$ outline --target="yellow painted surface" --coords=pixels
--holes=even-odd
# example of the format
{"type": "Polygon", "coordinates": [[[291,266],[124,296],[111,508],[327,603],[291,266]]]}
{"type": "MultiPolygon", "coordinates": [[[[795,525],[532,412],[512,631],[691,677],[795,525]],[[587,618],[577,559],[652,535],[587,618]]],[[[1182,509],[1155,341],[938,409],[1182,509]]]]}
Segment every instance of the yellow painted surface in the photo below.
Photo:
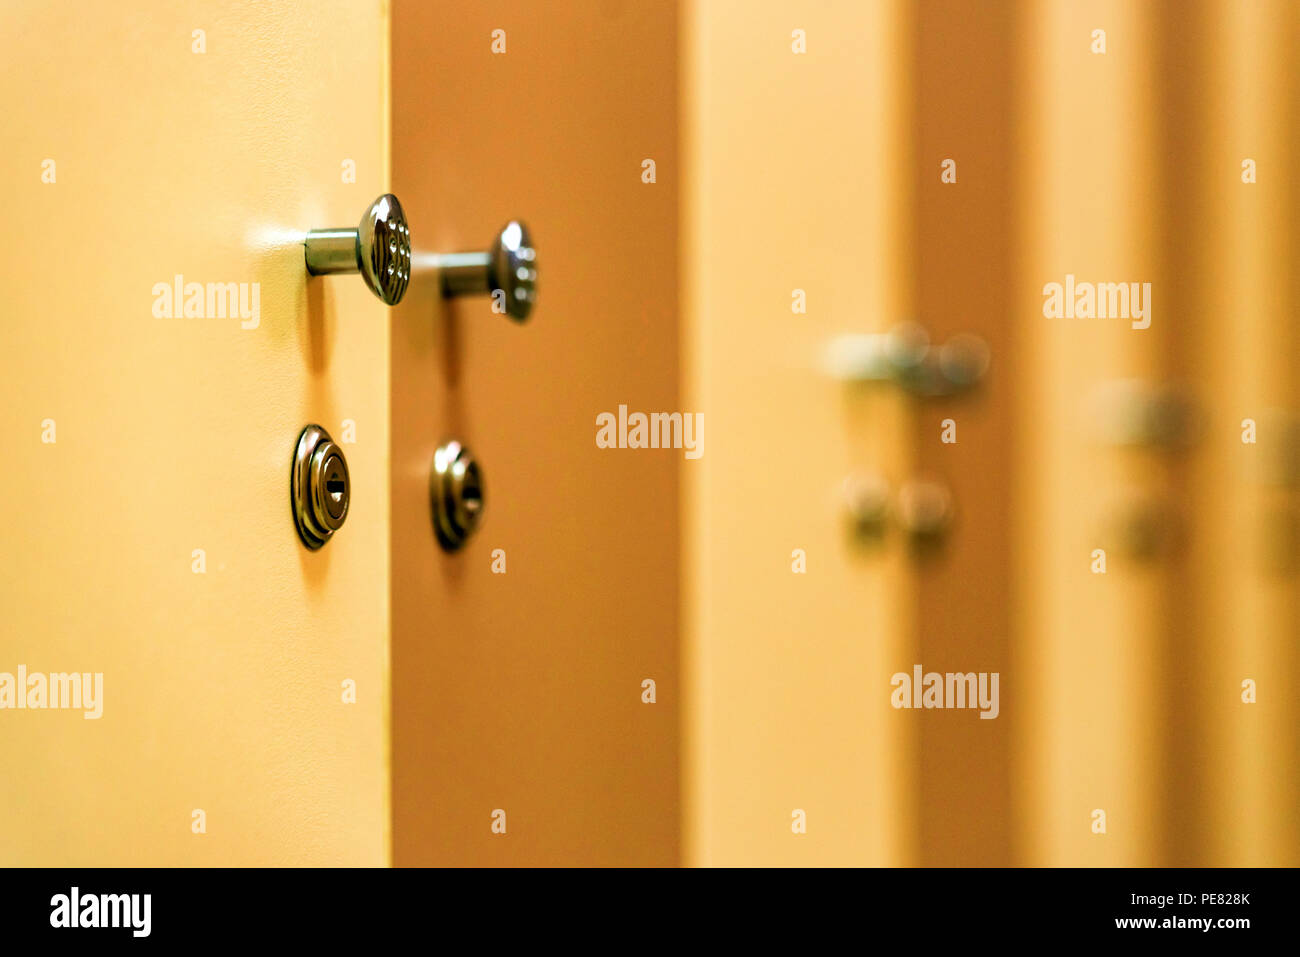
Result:
{"type": "Polygon", "coordinates": [[[1040,865],[1148,866],[1159,862],[1159,732],[1162,720],[1159,633],[1164,566],[1123,552],[1118,515],[1136,498],[1161,494],[1164,460],[1160,455],[1112,448],[1099,441],[1089,411],[1094,390],[1111,380],[1132,377],[1157,379],[1158,345],[1169,340],[1171,316],[1162,307],[1154,241],[1155,208],[1144,201],[1157,185],[1151,56],[1156,31],[1151,8],[1117,1],[1084,5],[1034,3],[1023,8],[1022,253],[1013,306],[1023,318],[1016,376],[1021,383],[1019,487],[1016,491],[1019,562],[1015,578],[1020,706],[1007,708],[1020,736],[1016,757],[1022,862],[1040,865]],[[1153,281],[1153,327],[1138,331],[1122,320],[1044,318],[1043,285],[1063,282],[1069,273],[1082,282],[1153,281]],[[1090,53],[1091,32],[1104,22],[1109,52],[1090,53]],[[1106,811],[1108,834],[1091,833],[1092,810],[1106,811]],[[1107,574],[1092,574],[1092,550],[1107,551],[1107,574]]]}
{"type": "Polygon", "coordinates": [[[1209,0],[1199,14],[1214,42],[1203,40],[1205,105],[1197,128],[1209,161],[1199,168],[1200,223],[1195,286],[1201,297],[1200,347],[1218,360],[1208,364],[1204,395],[1215,437],[1203,450],[1196,489],[1208,545],[1196,556],[1206,609],[1197,638],[1201,655],[1212,662],[1195,689],[1206,704],[1196,736],[1203,742],[1206,812],[1199,860],[1214,866],[1294,866],[1300,857],[1300,834],[1297,830],[1297,703],[1300,699],[1296,625],[1300,617],[1300,591],[1296,584],[1297,473],[1294,463],[1300,413],[1294,363],[1300,332],[1294,306],[1300,221],[1292,175],[1300,142],[1293,118],[1300,107],[1300,84],[1292,63],[1300,28],[1300,12],[1293,3],[1274,0],[1247,5],[1209,0]],[[1241,442],[1245,418],[1256,420],[1256,444],[1241,442]],[[1242,183],[1242,164],[1248,157],[1256,162],[1255,183],[1242,183]],[[1256,703],[1242,703],[1242,682],[1256,682],[1256,703]]]}
{"type": "Polygon", "coordinates": [[[1286,70],[1300,21],[1286,0],[1025,1],[963,20],[961,4],[686,0],[678,7],[597,0],[556,9],[523,3],[399,5],[393,68],[387,4],[13,2],[0,18],[5,294],[0,301],[0,685],[15,671],[103,673],[102,711],[0,708],[0,865],[514,864],[881,865],[1005,860],[1026,865],[1295,864],[1297,485],[1293,446],[1300,206],[1292,179],[1300,85],[1286,70]],[[546,272],[535,320],[522,328],[491,315],[484,299],[443,303],[426,283],[389,311],[353,276],[307,281],[300,238],[308,227],[351,225],[389,182],[391,144],[418,251],[472,248],[510,215],[530,220],[546,272]],[[881,331],[906,318],[990,338],[992,403],[954,399],[965,459],[928,446],[940,406],[831,382],[818,364],[836,332],[881,331]],[[877,469],[896,482],[930,467],[952,486],[959,515],[946,568],[850,543],[840,488],[846,474],[877,469]],[[1100,443],[1088,399],[1099,384],[1126,377],[1187,384],[1204,416],[1201,440],[1183,454],[1100,443]],[[345,438],[354,493],[347,526],[319,554],[299,545],[287,500],[291,448],[308,421],[345,438]],[[482,534],[457,558],[436,550],[428,525],[426,473],[434,445],[455,433],[483,458],[492,501],[482,534]],[[999,731],[889,708],[891,675],[912,667],[978,669],[1004,668],[999,731]],[[621,404],[704,413],[704,457],[640,459],[591,444],[593,414],[621,404]],[[1086,281],[1152,281],[1153,327],[1042,317],[1042,287],[1069,272],[1086,281]],[[155,285],[256,282],[258,319],[157,316],[155,285]],[[1124,551],[1124,508],[1145,499],[1167,510],[1182,537],[1155,559],[1124,551]],[[982,107],[942,89],[979,65],[979,29],[996,33],[1006,13],[1006,83],[981,72],[982,107]],[[934,193],[936,150],[960,154],[957,194],[934,193]],[[535,99],[500,149],[498,120],[523,89],[535,99]],[[1002,297],[961,308],[986,271],[1002,297]],[[998,255],[954,253],[974,227],[998,255]],[[510,30],[510,58],[490,53],[489,29],[510,30]],[[510,810],[509,839],[489,830],[493,808],[510,810]],[[495,548],[509,551],[509,578],[489,574],[495,548]],[[1239,442],[1244,417],[1258,421],[1259,445],[1239,442]],[[639,699],[644,677],[659,681],[655,709],[639,699]],[[660,180],[641,184],[639,161],[653,155],[660,180]],[[1240,183],[1242,158],[1258,161],[1258,184],[1240,183]],[[1092,549],[1108,550],[1107,575],[1091,574],[1092,549]],[[1239,700],[1244,677],[1258,681],[1258,703],[1239,700]],[[1092,810],[1106,810],[1107,834],[1091,833],[1092,810]]]}
{"type": "Polygon", "coordinates": [[[10,2],[0,23],[0,86],[6,106],[0,164],[8,227],[0,236],[8,280],[0,312],[0,429],[8,459],[0,483],[6,513],[0,550],[0,671],[103,672],[103,715],[96,721],[72,711],[0,710],[0,865],[383,864],[388,860],[388,313],[355,276],[306,281],[300,235],[310,227],[352,225],[387,181],[387,14],[382,4],[150,3],[10,2]],[[348,523],[321,553],[307,553],[294,533],[287,491],[291,451],[302,426],[315,420],[339,438],[346,418],[356,423],[356,443],[346,446],[354,491],[348,523]],[[254,329],[233,318],[155,318],[153,287],[179,274],[188,281],[260,284],[260,320],[254,329]],[[193,810],[206,811],[206,834],[192,834],[193,810]],[[342,703],[344,680],[356,681],[357,704],[342,703]],[[205,30],[206,53],[192,52],[194,30],[205,30]],[[55,183],[41,182],[45,159],[55,160],[55,183]],[[193,572],[194,549],[205,550],[206,573],[193,572]],[[343,183],[342,163],[356,163],[356,183],[343,183]],[[46,418],[55,421],[55,443],[41,441],[46,418]]]}
{"type": "Polygon", "coordinates": [[[1024,319],[1016,372],[1019,381],[1015,604],[1021,707],[1015,708],[1018,858],[1029,865],[1204,866],[1278,865],[1295,862],[1296,513],[1295,436],[1284,424],[1296,417],[1294,279],[1297,220],[1289,170],[1294,165],[1297,86],[1286,69],[1298,27],[1294,5],[1280,2],[1026,4],[1020,6],[1022,119],[1017,164],[1023,178],[1016,311],[1024,319]],[[1098,386],[1127,377],[1178,390],[1191,401],[1197,423],[1187,448],[1117,447],[1101,440],[1093,397],[1098,386]],[[1042,286],[1068,273],[1083,281],[1151,281],[1150,328],[1135,331],[1124,320],[1043,318],[1042,286]],[[1127,507],[1147,502],[1166,531],[1159,549],[1145,556],[1124,548],[1127,507]],[[1241,443],[1243,418],[1259,422],[1258,445],[1241,443]],[[1093,549],[1107,551],[1106,574],[1092,574],[1093,549]],[[1242,161],[1258,163],[1258,183],[1242,183],[1242,161]],[[1105,27],[1107,51],[1091,53],[1092,31],[1105,27]],[[1258,702],[1243,703],[1241,681],[1257,681],[1258,702]],[[1106,812],[1106,833],[1094,833],[1092,814],[1106,812]]]}
{"type": "Polygon", "coordinates": [[[908,162],[905,104],[907,5],[900,3],[830,3],[790,10],[784,3],[696,2],[683,6],[683,408],[704,413],[705,455],[683,464],[683,838],[685,863],[700,865],[880,865],[906,863],[914,857],[915,764],[909,758],[917,726],[889,705],[890,676],[915,662],[910,619],[915,582],[900,549],[873,556],[856,553],[846,535],[840,485],[848,471],[874,466],[906,475],[905,406],[894,392],[852,395],[819,370],[821,347],[837,331],[883,331],[908,315],[908,162]],[[808,314],[792,314],[792,290],[807,292],[808,314]],[[794,29],[805,30],[807,53],[792,52],[794,29]],[[806,553],[807,574],[792,573],[794,550],[806,553]],[[806,834],[794,833],[795,811],[806,814],[806,834]]]}

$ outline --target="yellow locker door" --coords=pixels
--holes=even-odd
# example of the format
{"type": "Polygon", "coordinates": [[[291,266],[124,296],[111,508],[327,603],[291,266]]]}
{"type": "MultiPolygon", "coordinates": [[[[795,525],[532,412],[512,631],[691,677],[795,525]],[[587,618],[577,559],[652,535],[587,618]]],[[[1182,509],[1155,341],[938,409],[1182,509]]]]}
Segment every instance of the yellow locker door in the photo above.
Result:
{"type": "Polygon", "coordinates": [[[381,864],[387,862],[388,312],[355,276],[307,280],[302,239],[307,229],[352,224],[387,183],[388,21],[381,4],[149,3],[9,2],[0,23],[0,85],[6,106],[0,165],[9,224],[0,245],[11,278],[1,311],[0,426],[10,460],[0,479],[6,513],[0,559],[0,672],[103,675],[99,716],[53,708],[0,711],[0,865],[381,864]],[[299,431],[314,421],[345,443],[353,490],[349,519],[324,550],[309,553],[298,541],[289,505],[289,462],[299,431]],[[238,312],[220,298],[229,288],[240,297],[238,312]]]}

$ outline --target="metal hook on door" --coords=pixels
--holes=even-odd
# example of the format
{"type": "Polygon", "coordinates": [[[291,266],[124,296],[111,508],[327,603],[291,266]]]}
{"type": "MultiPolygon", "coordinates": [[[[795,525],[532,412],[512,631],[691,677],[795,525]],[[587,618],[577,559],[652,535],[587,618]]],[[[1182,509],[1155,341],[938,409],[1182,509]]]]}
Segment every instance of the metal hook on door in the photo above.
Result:
{"type": "Polygon", "coordinates": [[[442,294],[447,298],[471,295],[490,295],[494,297],[494,309],[498,306],[510,319],[522,323],[529,319],[535,302],[538,271],[536,251],[527,227],[519,220],[511,220],[500,230],[488,250],[433,255],[421,258],[421,265],[427,264],[439,269],[442,294]]]}
{"type": "Polygon", "coordinates": [[[312,275],[360,272],[368,288],[386,304],[395,306],[404,296],[410,278],[411,258],[410,232],[400,202],[391,194],[383,194],[367,208],[356,228],[338,228],[311,230],[304,240],[306,269],[312,275]]]}
{"type": "Polygon", "coordinates": [[[928,332],[916,322],[905,322],[886,333],[855,333],[838,336],[827,345],[823,366],[833,378],[848,382],[890,382],[912,394],[922,396],[946,396],[971,390],[982,379],[990,363],[990,348],[981,337],[967,333],[955,335],[939,346],[931,345],[928,332]]]}

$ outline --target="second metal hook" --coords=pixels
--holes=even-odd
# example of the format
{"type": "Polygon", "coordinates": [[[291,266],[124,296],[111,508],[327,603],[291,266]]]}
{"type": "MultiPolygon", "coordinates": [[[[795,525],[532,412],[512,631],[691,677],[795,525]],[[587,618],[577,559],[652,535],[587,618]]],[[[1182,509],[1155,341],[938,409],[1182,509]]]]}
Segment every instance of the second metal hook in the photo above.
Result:
{"type": "Polygon", "coordinates": [[[536,253],[527,227],[521,222],[512,220],[501,229],[491,247],[485,251],[447,254],[437,256],[437,265],[440,271],[442,292],[445,297],[468,295],[500,295],[502,308],[511,319],[522,323],[529,318],[536,296],[537,264],[536,253]]]}

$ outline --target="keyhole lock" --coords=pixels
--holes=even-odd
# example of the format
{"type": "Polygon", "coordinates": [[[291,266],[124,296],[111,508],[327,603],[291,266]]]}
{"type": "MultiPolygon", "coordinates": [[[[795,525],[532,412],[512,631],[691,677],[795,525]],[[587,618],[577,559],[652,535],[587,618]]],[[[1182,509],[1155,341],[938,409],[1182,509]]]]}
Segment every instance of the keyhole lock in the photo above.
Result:
{"type": "Polygon", "coordinates": [[[438,542],[446,551],[453,552],[462,547],[480,524],[485,506],[484,487],[482,472],[472,453],[459,442],[451,439],[436,450],[430,476],[430,492],[435,532],[438,542]]]}
{"type": "Polygon", "coordinates": [[[300,434],[293,460],[291,479],[291,496],[295,523],[303,543],[312,551],[321,548],[343,524],[347,516],[350,499],[350,481],[347,463],[342,450],[322,427],[313,424],[306,427],[300,434]]]}

